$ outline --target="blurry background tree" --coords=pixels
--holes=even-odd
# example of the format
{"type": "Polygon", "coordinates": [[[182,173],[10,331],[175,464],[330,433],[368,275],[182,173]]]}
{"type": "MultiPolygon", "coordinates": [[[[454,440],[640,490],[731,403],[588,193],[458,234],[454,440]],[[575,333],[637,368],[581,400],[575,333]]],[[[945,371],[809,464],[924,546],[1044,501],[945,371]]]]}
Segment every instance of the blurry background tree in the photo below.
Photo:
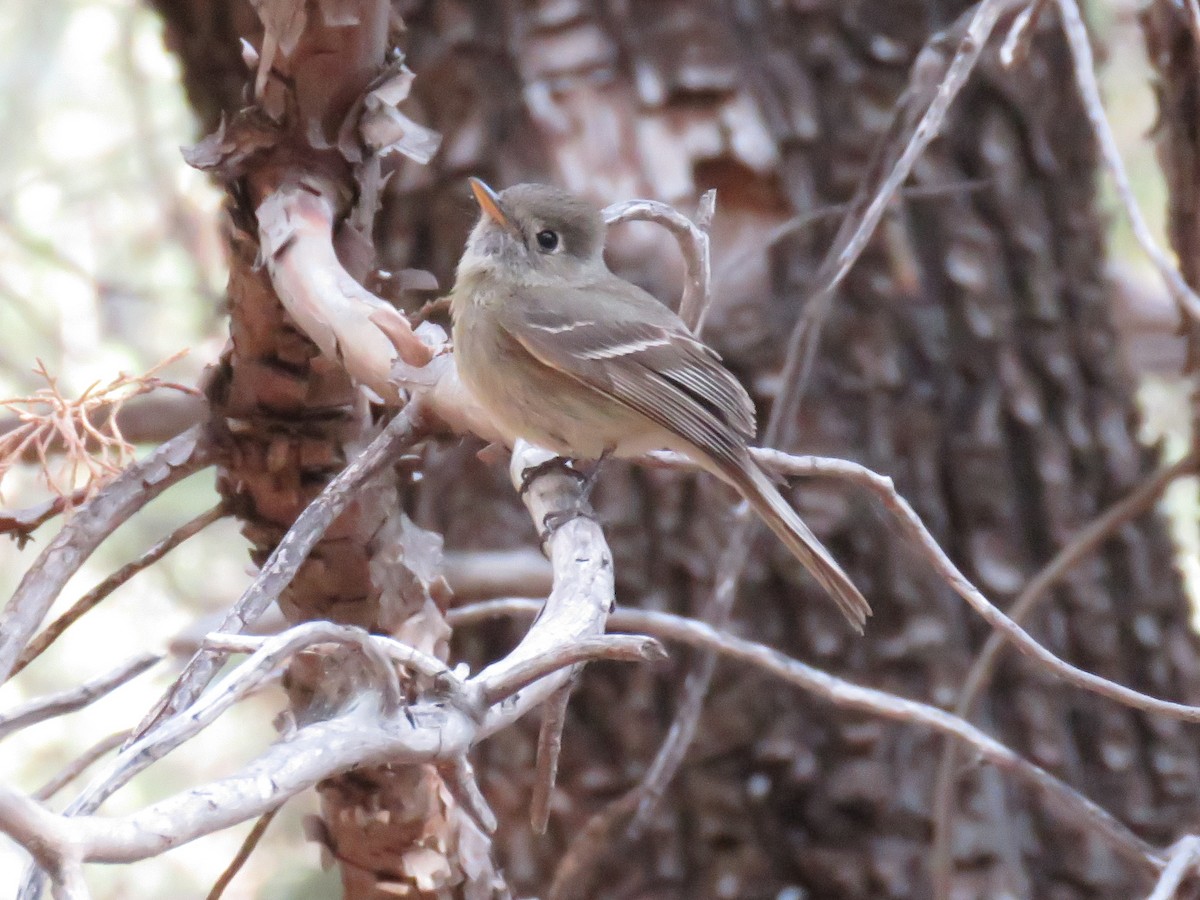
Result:
{"type": "MultiPolygon", "coordinates": [[[[1168,455],[1184,456],[1192,435],[1173,307],[1139,262],[1106,263],[1106,235],[1122,261],[1132,250],[1127,232],[1109,229],[1097,191],[1097,157],[1056,14],[1045,8],[1027,57],[1008,70],[988,53],[832,308],[801,412],[785,425],[782,450],[848,457],[892,477],[963,570],[992,598],[1007,603],[1100,512],[1139,486],[1158,463],[1142,445],[1127,358],[1143,373],[1148,420],[1169,421],[1168,455]]],[[[719,190],[713,230],[716,301],[705,335],[752,390],[764,422],[778,394],[786,337],[806,306],[816,271],[927,40],[969,6],[964,2],[465,2],[396,2],[397,41],[417,77],[407,112],[443,135],[431,165],[404,162],[388,183],[375,237],[384,270],[430,269],[446,288],[474,210],[463,179],[554,181],[604,203],[645,195],[691,209],[704,189],[719,190]]],[[[195,346],[169,377],[192,384],[224,343],[216,193],[171,148],[212,132],[245,105],[248,75],[239,36],[262,48],[255,10],[243,0],[159,0],[152,6],[92,3],[31,5],[4,26],[7,152],[1,161],[0,356],[7,393],[29,392],[31,357],[40,355],[68,393],[195,346]]],[[[692,750],[640,841],[623,841],[624,817],[599,834],[585,825],[642,778],[674,715],[689,657],[680,652],[669,669],[588,668],[570,706],[549,834],[534,836],[528,822],[536,726],[511,729],[481,746],[473,761],[500,822],[494,858],[519,894],[544,893],[565,853],[584,896],[922,898],[932,893],[932,799],[942,742],[927,732],[833,710],[741,668],[719,667],[692,750]]],[[[950,709],[989,632],[866,501],[840,487],[805,483],[792,497],[874,604],[866,638],[855,639],[773,540],[758,539],[740,581],[736,631],[857,681],[950,709]]],[[[1084,792],[1157,845],[1187,829],[1200,788],[1200,755],[1192,728],[1131,712],[1052,681],[1019,659],[1003,658],[973,717],[988,731],[1084,792]]],[[[258,307],[250,274],[230,289],[240,342],[218,373],[218,413],[247,426],[222,482],[260,561],[299,510],[369,431],[370,419],[353,407],[350,385],[335,371],[288,372],[299,390],[285,427],[260,400],[283,379],[261,361],[286,356],[278,320],[258,307]]],[[[1151,513],[1129,523],[1068,573],[1029,622],[1039,640],[1077,665],[1155,695],[1197,703],[1196,645],[1164,520],[1151,513]]],[[[972,763],[953,767],[952,896],[1129,897],[1147,885],[1097,838],[1049,817],[1022,788],[972,763]]],[[[619,602],[697,614],[706,607],[728,531],[727,495],[710,481],[613,464],[596,495],[613,552],[619,602]]],[[[8,702],[77,681],[148,645],[157,646],[230,602],[243,583],[241,540],[226,521],[132,584],[5,692],[8,702]]],[[[433,447],[404,506],[419,526],[445,535],[450,579],[464,600],[490,595],[461,574],[476,551],[529,549],[537,540],[507,481],[467,440],[433,447]]],[[[376,624],[371,509],[320,549],[284,601],[289,611],[376,624]]],[[[0,758],[2,780],[33,784],[151,701],[167,675],[133,684],[89,710],[9,739],[0,758]]],[[[268,739],[277,697],[265,697],[106,807],[117,812],[235,765],[268,739]],[[213,746],[246,748],[218,760],[213,746]]],[[[246,829],[211,836],[154,861],[94,873],[98,895],[157,896],[205,890],[246,829]]],[[[296,865],[304,801],[293,801],[235,885],[246,895],[315,896],[331,890],[311,851],[296,865]]],[[[369,897],[374,870],[346,859],[357,808],[406,808],[404,774],[374,773],[324,790],[325,841],[336,843],[350,894],[369,897]]],[[[1131,144],[1155,120],[1129,6],[1094,3],[1097,24],[1114,53],[1113,119],[1127,118],[1131,144]]],[[[619,227],[609,243],[613,268],[673,302],[681,274],[674,242],[650,225],[619,227]]],[[[172,490],[88,568],[83,587],[215,500],[203,484],[172,490]]],[[[456,634],[456,652],[478,663],[503,653],[520,631],[495,623],[456,634]]],[[[1186,568],[1195,568],[1194,485],[1175,485],[1186,568]]],[[[1157,40],[1187,60],[1189,32],[1163,11],[1157,40]]],[[[252,273],[255,248],[241,241],[231,251],[234,272],[252,273]]],[[[6,483],[6,506],[36,495],[36,484],[6,483]]],[[[359,836],[371,858],[404,835],[359,836]]],[[[28,564],[5,547],[5,585],[28,564]]],[[[1143,144],[1128,152],[1149,182],[1150,156],[1143,144]]],[[[425,297],[397,294],[409,313],[425,297]]]]}

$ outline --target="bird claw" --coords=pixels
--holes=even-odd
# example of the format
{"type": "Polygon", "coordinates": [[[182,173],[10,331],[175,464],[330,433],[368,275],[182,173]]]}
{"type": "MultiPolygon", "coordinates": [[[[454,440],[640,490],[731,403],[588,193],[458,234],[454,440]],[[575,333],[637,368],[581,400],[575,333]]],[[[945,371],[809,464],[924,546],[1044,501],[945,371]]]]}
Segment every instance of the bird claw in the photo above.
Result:
{"type": "Polygon", "coordinates": [[[582,499],[577,503],[567,509],[549,512],[544,515],[542,521],[543,529],[539,534],[540,543],[544,545],[548,542],[553,533],[572,520],[579,518],[592,518],[594,514],[586,500],[582,499]]]}
{"type": "Polygon", "coordinates": [[[542,475],[555,472],[573,477],[586,485],[587,476],[573,467],[569,458],[561,456],[555,456],[536,465],[528,467],[522,471],[518,495],[523,498],[531,487],[533,481],[542,475]]]}

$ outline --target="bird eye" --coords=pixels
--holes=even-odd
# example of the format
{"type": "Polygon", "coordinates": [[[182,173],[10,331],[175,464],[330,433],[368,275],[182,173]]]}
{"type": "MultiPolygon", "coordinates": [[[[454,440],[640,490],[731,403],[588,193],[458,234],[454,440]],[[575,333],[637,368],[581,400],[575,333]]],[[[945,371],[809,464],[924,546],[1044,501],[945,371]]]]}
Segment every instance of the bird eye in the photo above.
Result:
{"type": "Polygon", "coordinates": [[[536,240],[540,248],[546,252],[552,252],[559,248],[559,235],[553,230],[546,229],[539,231],[536,235],[536,240]]]}

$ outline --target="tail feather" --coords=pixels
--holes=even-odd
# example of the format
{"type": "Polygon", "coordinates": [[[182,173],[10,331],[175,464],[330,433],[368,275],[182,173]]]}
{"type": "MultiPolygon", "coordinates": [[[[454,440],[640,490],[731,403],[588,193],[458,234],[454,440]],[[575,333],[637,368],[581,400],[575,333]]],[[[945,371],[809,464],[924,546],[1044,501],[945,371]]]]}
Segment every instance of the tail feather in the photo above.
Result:
{"type": "Polygon", "coordinates": [[[857,632],[862,633],[867,616],[872,615],[869,604],[849,577],[771,482],[770,478],[750,459],[746,459],[743,465],[734,471],[725,470],[722,474],[744,496],[761,518],[830,595],[857,632]]]}

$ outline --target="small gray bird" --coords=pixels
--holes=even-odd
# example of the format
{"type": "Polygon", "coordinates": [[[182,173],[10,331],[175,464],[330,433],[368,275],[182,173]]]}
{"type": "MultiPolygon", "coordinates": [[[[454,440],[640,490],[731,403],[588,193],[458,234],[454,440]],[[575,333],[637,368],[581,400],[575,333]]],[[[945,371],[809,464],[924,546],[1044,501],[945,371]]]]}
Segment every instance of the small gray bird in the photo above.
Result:
{"type": "Polygon", "coordinates": [[[570,458],[597,459],[610,454],[631,457],[662,448],[678,452],[736,489],[833,598],[859,633],[871,610],[861,593],[754,461],[747,447],[755,435],[754,407],[744,388],[722,365],[717,354],[693,336],[676,314],[649,294],[611,273],[602,258],[606,227],[597,208],[551,185],[521,184],[497,194],[477,178],[470,181],[482,213],[467,242],[451,297],[455,354],[462,379],[506,433],[570,458]]]}

